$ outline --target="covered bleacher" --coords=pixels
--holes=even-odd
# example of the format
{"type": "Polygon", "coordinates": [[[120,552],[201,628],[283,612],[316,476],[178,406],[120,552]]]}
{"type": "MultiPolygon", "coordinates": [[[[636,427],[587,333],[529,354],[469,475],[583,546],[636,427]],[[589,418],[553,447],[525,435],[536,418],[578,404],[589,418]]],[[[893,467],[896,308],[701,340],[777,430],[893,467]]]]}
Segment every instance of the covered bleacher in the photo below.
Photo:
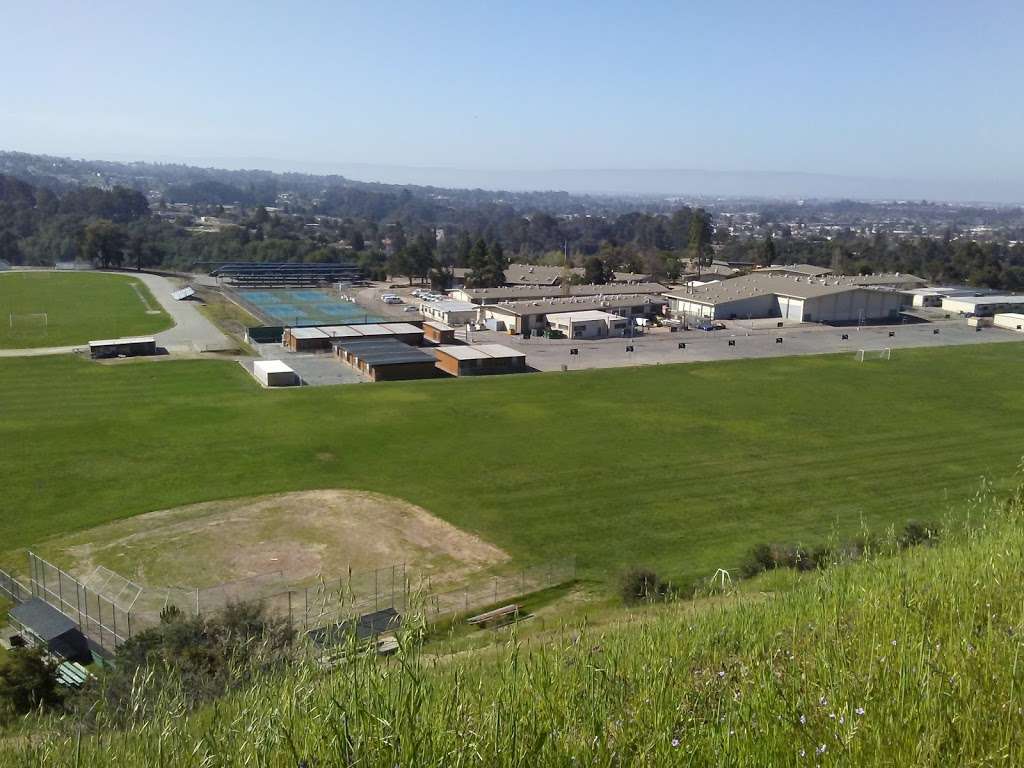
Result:
{"type": "Polygon", "coordinates": [[[362,277],[358,266],[351,262],[325,263],[227,262],[214,265],[209,274],[225,281],[231,286],[243,288],[302,287],[323,285],[341,282],[359,282],[362,277]]]}

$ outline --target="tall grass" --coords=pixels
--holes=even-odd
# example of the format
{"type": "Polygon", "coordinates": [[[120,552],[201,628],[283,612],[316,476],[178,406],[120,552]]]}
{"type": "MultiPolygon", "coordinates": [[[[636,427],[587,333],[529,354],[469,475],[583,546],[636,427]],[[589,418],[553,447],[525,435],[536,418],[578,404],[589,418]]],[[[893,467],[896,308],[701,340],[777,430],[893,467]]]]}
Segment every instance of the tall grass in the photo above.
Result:
{"type": "Polygon", "coordinates": [[[497,653],[440,659],[416,648],[410,632],[397,656],[387,660],[365,657],[327,672],[307,662],[191,716],[185,716],[173,694],[127,728],[78,737],[62,723],[43,721],[38,735],[11,742],[0,758],[2,765],[298,766],[391,766],[916,765],[1013,765],[1024,761],[1024,677],[1021,670],[1024,575],[1024,494],[1019,490],[1007,501],[984,500],[969,512],[973,523],[939,546],[837,566],[775,597],[751,600],[748,594],[725,595],[700,612],[684,605],[644,609],[604,633],[581,625],[533,643],[514,638],[497,653]]]}

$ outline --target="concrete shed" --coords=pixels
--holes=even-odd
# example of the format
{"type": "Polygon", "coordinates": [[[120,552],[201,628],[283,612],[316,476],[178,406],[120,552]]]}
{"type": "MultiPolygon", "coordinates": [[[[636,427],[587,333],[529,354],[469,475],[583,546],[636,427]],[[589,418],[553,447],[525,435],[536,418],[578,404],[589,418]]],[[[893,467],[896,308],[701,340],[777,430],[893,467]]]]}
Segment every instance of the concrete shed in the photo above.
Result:
{"type": "Polygon", "coordinates": [[[1002,313],[1015,313],[1024,312],[1024,295],[985,295],[987,296],[969,297],[962,296],[944,298],[942,302],[942,309],[946,311],[984,316],[991,316],[1002,313]]]}
{"type": "Polygon", "coordinates": [[[299,384],[299,377],[293,369],[280,360],[256,360],[253,365],[253,374],[258,381],[267,387],[294,386],[299,384]]]}
{"type": "Polygon", "coordinates": [[[450,344],[454,343],[455,337],[455,329],[451,326],[441,322],[432,320],[423,322],[423,335],[425,340],[434,344],[450,344]]]}

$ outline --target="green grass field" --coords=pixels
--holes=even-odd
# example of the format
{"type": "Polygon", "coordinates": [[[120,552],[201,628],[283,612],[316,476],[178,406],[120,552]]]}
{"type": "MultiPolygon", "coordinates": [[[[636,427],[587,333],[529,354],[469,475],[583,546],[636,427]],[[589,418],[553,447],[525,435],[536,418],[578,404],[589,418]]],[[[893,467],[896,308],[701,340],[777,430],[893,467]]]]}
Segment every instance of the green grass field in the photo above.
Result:
{"type": "Polygon", "coordinates": [[[28,348],[79,345],[94,339],[150,334],[169,328],[173,323],[142,281],[132,276],[94,273],[11,272],[0,274],[0,348],[28,348]],[[24,315],[47,313],[47,325],[24,315]],[[12,326],[11,314],[17,315],[12,326]]]}
{"type": "Polygon", "coordinates": [[[526,560],[576,554],[582,575],[609,580],[633,563],[653,566],[664,575],[688,580],[738,563],[752,545],[768,541],[813,543],[835,534],[850,535],[864,523],[875,530],[912,519],[938,520],[978,489],[982,476],[1007,484],[1024,451],[1024,344],[996,344],[898,352],[890,362],[856,363],[852,356],[802,357],[493,378],[264,391],[234,363],[206,361],[136,362],[107,367],[67,356],[0,361],[0,465],[5,470],[0,539],[8,550],[37,544],[49,537],[138,513],[212,499],[329,487],[370,490],[406,499],[526,560]]]}

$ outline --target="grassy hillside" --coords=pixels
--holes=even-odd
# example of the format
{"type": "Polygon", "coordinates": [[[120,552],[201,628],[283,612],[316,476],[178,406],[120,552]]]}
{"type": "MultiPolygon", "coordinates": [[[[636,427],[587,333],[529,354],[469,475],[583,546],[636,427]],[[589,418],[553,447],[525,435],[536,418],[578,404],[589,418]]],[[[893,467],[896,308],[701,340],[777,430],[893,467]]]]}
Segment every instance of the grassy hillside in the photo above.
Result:
{"type": "Polygon", "coordinates": [[[579,626],[525,645],[512,636],[499,652],[435,660],[407,645],[396,658],[379,662],[370,656],[328,672],[308,663],[189,718],[180,716],[173,697],[160,706],[154,719],[100,739],[53,736],[20,741],[0,759],[0,764],[38,765],[285,766],[308,765],[413,766],[910,765],[1017,765],[1024,759],[1024,710],[1021,703],[1024,572],[1024,498],[1019,490],[1011,504],[979,506],[972,511],[977,526],[945,544],[831,569],[785,593],[756,600],[728,594],[701,611],[687,605],[643,609],[602,633],[579,626]]]}
{"type": "Polygon", "coordinates": [[[93,273],[11,272],[0,276],[0,348],[25,348],[78,345],[96,339],[146,334],[164,330],[173,324],[143,282],[132,276],[93,273]],[[47,313],[47,326],[25,318],[15,318],[13,328],[9,317],[12,313],[16,315],[47,313]]]}
{"type": "Polygon", "coordinates": [[[576,554],[582,575],[614,579],[623,567],[639,563],[686,581],[735,564],[752,545],[768,541],[813,543],[834,533],[845,537],[866,524],[877,531],[912,518],[935,520],[977,490],[981,476],[1008,479],[1024,451],[1024,391],[1019,384],[1024,347],[1015,343],[898,352],[890,362],[856,364],[852,356],[787,358],[451,381],[416,382],[278,391],[260,390],[236,363],[195,361],[101,365],[69,357],[0,361],[0,464],[4,469],[4,514],[0,518],[0,540],[9,551],[61,533],[156,509],[220,498],[329,487],[356,488],[402,497],[494,543],[521,560],[576,554]]]}

